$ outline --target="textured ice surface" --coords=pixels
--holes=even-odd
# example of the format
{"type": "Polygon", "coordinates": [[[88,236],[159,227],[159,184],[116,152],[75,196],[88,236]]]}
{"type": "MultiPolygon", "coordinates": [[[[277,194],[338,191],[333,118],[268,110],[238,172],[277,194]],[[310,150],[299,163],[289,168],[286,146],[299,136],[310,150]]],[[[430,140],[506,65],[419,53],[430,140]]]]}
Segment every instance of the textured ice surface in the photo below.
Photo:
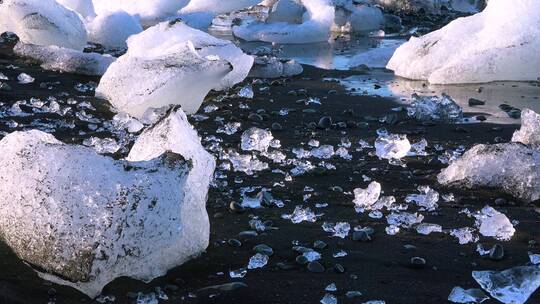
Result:
{"type": "Polygon", "coordinates": [[[381,29],[384,24],[384,17],[382,11],[377,7],[366,4],[358,5],[349,0],[334,0],[333,3],[335,6],[335,12],[334,23],[332,29],[334,32],[347,33],[353,32],[358,33],[366,33],[381,29]]]}
{"type": "Polygon", "coordinates": [[[87,42],[87,35],[85,27],[78,14],[64,7],[53,0],[5,0],[0,5],[0,33],[8,31],[17,34],[22,42],[40,45],[55,45],[82,51],[87,42]]]}
{"type": "Polygon", "coordinates": [[[286,219],[290,219],[295,225],[304,221],[311,222],[315,222],[317,218],[317,217],[313,211],[308,207],[304,207],[300,205],[296,206],[292,214],[284,214],[283,213],[282,218],[286,219]]]}
{"type": "Polygon", "coordinates": [[[436,96],[420,96],[416,94],[412,94],[413,101],[407,108],[408,115],[420,121],[446,122],[447,123],[459,121],[463,115],[462,109],[450,96],[443,94],[440,98],[436,96]]]}
{"type": "Polygon", "coordinates": [[[227,1],[215,0],[191,0],[188,5],[181,9],[181,13],[206,12],[216,14],[221,14],[230,12],[238,10],[255,5],[261,2],[261,0],[231,0],[227,1]]]}
{"type": "Polygon", "coordinates": [[[419,234],[428,235],[434,232],[442,232],[442,226],[437,224],[427,223],[420,223],[416,228],[416,229],[419,234]]]}
{"type": "Polygon", "coordinates": [[[540,165],[540,151],[524,145],[520,143],[505,143],[505,144],[483,145],[485,144],[476,145],[469,150],[460,158],[454,161],[438,175],[438,181],[443,185],[456,187],[475,188],[480,188],[484,187],[497,189],[518,198],[528,202],[540,199],[540,173],[538,169],[540,165]]]}
{"type": "Polygon", "coordinates": [[[96,96],[109,100],[117,109],[139,118],[150,108],[158,108],[172,104],[180,104],[185,112],[189,114],[195,113],[210,89],[232,84],[243,79],[248,73],[252,58],[245,55],[231,43],[214,38],[205,33],[192,29],[180,22],[164,22],[128,39],[128,52],[111,65],[100,81],[99,85],[96,89],[96,96]],[[209,55],[223,56],[225,60],[240,61],[239,71],[232,69],[236,64],[231,65],[218,57],[209,55]]]}
{"type": "Polygon", "coordinates": [[[509,80],[524,81],[538,79],[538,71],[536,67],[540,66],[540,57],[536,54],[540,53],[540,15],[530,13],[540,11],[540,2],[536,0],[518,0],[514,1],[500,0],[490,0],[486,9],[482,12],[470,17],[457,19],[441,29],[419,38],[412,37],[410,41],[398,48],[387,67],[394,71],[396,75],[412,79],[427,80],[431,83],[438,84],[465,83],[478,83],[509,80]]]}
{"type": "Polygon", "coordinates": [[[294,44],[303,43],[323,42],[329,40],[334,18],[335,10],[330,0],[305,0],[301,2],[305,7],[307,11],[306,16],[301,24],[294,24],[283,22],[269,23],[253,22],[233,27],[234,35],[242,39],[249,41],[259,41],[294,44]]]}
{"type": "Polygon", "coordinates": [[[57,2],[65,7],[78,13],[84,18],[91,18],[95,17],[95,12],[93,2],[92,0],[56,0],[56,3],[57,2]]]}
{"type": "Polygon", "coordinates": [[[516,267],[499,272],[495,271],[473,271],[472,276],[480,285],[485,290],[494,298],[505,304],[524,304],[535,290],[540,286],[540,266],[535,265],[533,266],[524,266],[516,267]]]}
{"type": "Polygon", "coordinates": [[[411,149],[411,145],[406,135],[394,134],[389,134],[387,135],[380,135],[375,142],[376,155],[380,158],[387,159],[399,159],[405,157],[410,150],[411,149]]]}
{"type": "Polygon", "coordinates": [[[447,301],[454,303],[461,303],[465,304],[476,303],[481,303],[490,299],[482,290],[478,289],[470,289],[466,290],[461,287],[454,287],[449,296],[447,301]]]}
{"type": "Polygon", "coordinates": [[[270,144],[273,139],[272,133],[266,130],[254,127],[253,127],[245,131],[244,132],[241,137],[241,146],[242,150],[247,151],[256,151],[263,152],[267,151],[270,146],[270,144]]]}
{"type": "Polygon", "coordinates": [[[87,24],[88,36],[89,41],[99,44],[108,49],[115,49],[126,48],[127,44],[126,42],[129,36],[137,34],[143,31],[142,27],[138,19],[124,11],[117,11],[113,12],[105,12],[99,15],[87,24]]]}
{"type": "Polygon", "coordinates": [[[515,131],[512,138],[512,142],[520,142],[527,145],[531,145],[535,147],[540,147],[540,115],[529,109],[523,109],[521,112],[521,120],[522,124],[520,130],[515,131]]]}
{"type": "Polygon", "coordinates": [[[475,231],[473,228],[469,227],[465,227],[461,228],[450,230],[450,234],[458,239],[459,244],[464,244],[473,243],[478,241],[478,236],[474,233],[475,231]]]}
{"type": "Polygon", "coordinates": [[[142,1],[126,0],[93,0],[96,12],[99,15],[109,12],[113,12],[122,10],[134,16],[138,16],[144,26],[152,26],[168,18],[176,15],[179,10],[189,3],[189,0],[146,0],[142,1]]]}
{"type": "Polygon", "coordinates": [[[428,211],[432,211],[437,210],[438,206],[437,202],[439,201],[439,193],[428,186],[418,186],[418,190],[421,194],[409,194],[405,199],[406,202],[409,203],[413,202],[414,203],[428,211]]]}
{"type": "Polygon", "coordinates": [[[476,224],[480,232],[483,236],[492,237],[498,240],[505,241],[509,241],[512,237],[516,231],[509,219],[504,214],[499,212],[493,208],[489,206],[485,206],[480,212],[474,215],[476,219],[476,224]]]}
{"type": "Polygon", "coordinates": [[[207,247],[209,236],[209,224],[205,206],[208,187],[214,168],[214,160],[200,145],[196,132],[192,129],[183,113],[177,111],[141,135],[126,160],[117,160],[96,154],[91,148],[63,144],[50,135],[40,131],[14,132],[0,140],[0,178],[1,184],[0,235],[18,256],[33,265],[39,266],[41,276],[56,283],[72,286],[92,297],[97,296],[106,284],[118,277],[126,276],[146,281],[165,274],[167,270],[181,264],[207,247]]]}
{"type": "Polygon", "coordinates": [[[440,13],[445,8],[452,9],[457,11],[473,13],[483,9],[481,0],[369,0],[373,3],[378,4],[384,8],[392,10],[411,12],[418,12],[422,10],[429,13],[440,13]]]}
{"type": "Polygon", "coordinates": [[[94,76],[100,76],[104,74],[108,68],[116,59],[112,56],[95,53],[87,53],[73,49],[55,46],[45,46],[28,44],[19,41],[13,50],[17,56],[29,59],[41,65],[42,69],[78,74],[94,76]]]}

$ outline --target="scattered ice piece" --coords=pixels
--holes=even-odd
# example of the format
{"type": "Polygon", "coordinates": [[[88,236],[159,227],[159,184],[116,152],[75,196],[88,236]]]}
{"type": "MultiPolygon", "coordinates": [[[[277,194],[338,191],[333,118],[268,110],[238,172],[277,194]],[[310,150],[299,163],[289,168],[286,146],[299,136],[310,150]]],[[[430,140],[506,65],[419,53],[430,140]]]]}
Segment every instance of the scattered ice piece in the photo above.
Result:
{"type": "Polygon", "coordinates": [[[248,154],[243,155],[233,150],[230,150],[222,155],[222,159],[230,161],[235,171],[247,173],[245,174],[249,175],[253,175],[255,171],[260,171],[268,169],[268,163],[259,160],[256,156],[248,154]]]}
{"type": "Polygon", "coordinates": [[[24,84],[29,84],[34,82],[36,80],[33,77],[25,73],[20,73],[17,78],[19,82],[19,83],[24,84]]]}
{"type": "Polygon", "coordinates": [[[9,79],[6,75],[1,72],[0,73],[0,80],[9,80],[9,79]]]}
{"type": "Polygon", "coordinates": [[[313,250],[309,250],[302,253],[304,254],[302,254],[307,260],[309,262],[320,260],[322,256],[321,255],[319,252],[313,250]]]}
{"type": "Polygon", "coordinates": [[[247,269],[245,268],[241,268],[236,270],[232,270],[229,272],[229,276],[232,278],[244,278],[247,273],[247,269]]]}
{"type": "Polygon", "coordinates": [[[381,185],[377,182],[374,181],[369,184],[367,188],[365,189],[358,188],[354,189],[354,193],[355,197],[353,201],[355,205],[355,209],[359,212],[363,212],[364,210],[369,209],[372,205],[376,203],[379,198],[381,194],[381,185]]]}
{"type": "Polygon", "coordinates": [[[399,233],[400,229],[400,228],[394,225],[390,225],[385,228],[385,232],[389,235],[395,235],[399,233]]]}
{"type": "Polygon", "coordinates": [[[464,245],[464,244],[473,243],[477,242],[479,240],[478,236],[474,233],[476,231],[472,228],[468,227],[464,227],[462,228],[454,229],[450,231],[450,235],[454,236],[454,237],[458,238],[459,244],[464,245]]]}
{"type": "Polygon", "coordinates": [[[473,271],[472,274],[473,278],[478,282],[478,284],[494,298],[505,304],[524,304],[540,285],[540,267],[536,265],[532,266],[521,266],[512,268],[502,271],[473,271]]]}
{"type": "Polygon", "coordinates": [[[144,30],[137,18],[124,11],[112,11],[100,14],[90,22],[87,24],[87,28],[89,36],[89,41],[99,44],[108,49],[122,49],[127,48],[127,39],[132,35],[138,34],[144,30]]]}
{"type": "Polygon", "coordinates": [[[469,304],[474,303],[481,303],[485,301],[490,299],[482,290],[478,289],[470,289],[466,290],[458,286],[453,288],[453,289],[448,297],[448,301],[455,303],[469,304]]]}
{"type": "Polygon", "coordinates": [[[121,147],[116,141],[115,139],[109,138],[102,138],[93,137],[86,139],[85,139],[82,144],[88,147],[92,147],[97,153],[102,154],[113,154],[117,152],[121,147]]]}
{"type": "Polygon", "coordinates": [[[296,206],[292,214],[284,214],[283,213],[282,218],[286,219],[290,219],[295,225],[304,221],[311,222],[315,222],[317,218],[317,217],[314,212],[313,213],[309,207],[303,208],[303,206],[299,205],[297,206],[296,206]]]}
{"type": "Polygon", "coordinates": [[[322,145],[321,147],[315,148],[310,151],[310,153],[313,157],[321,159],[329,159],[333,157],[335,153],[334,151],[334,147],[330,145],[322,145]]]}
{"type": "Polygon", "coordinates": [[[332,295],[333,294],[326,293],[322,299],[320,301],[321,304],[338,304],[338,300],[336,296],[332,295]]]}
{"type": "Polygon", "coordinates": [[[441,97],[433,96],[420,96],[415,93],[412,97],[414,101],[407,107],[407,115],[421,121],[427,121],[447,123],[457,122],[462,119],[463,115],[462,109],[450,96],[443,93],[441,97]]]}
{"type": "Polygon", "coordinates": [[[387,135],[380,135],[375,142],[376,154],[379,158],[388,159],[400,159],[406,156],[411,149],[411,145],[406,135],[394,134],[387,135]]]}
{"type": "Polygon", "coordinates": [[[100,76],[104,74],[108,68],[116,59],[109,55],[103,55],[96,53],[88,53],[63,47],[53,46],[43,46],[23,43],[19,41],[13,50],[17,56],[29,59],[38,64],[45,70],[59,71],[69,73],[93,76],[100,76]]]}
{"type": "Polygon", "coordinates": [[[87,41],[87,34],[83,22],[77,13],[61,5],[54,0],[4,0],[0,7],[0,33],[7,32],[13,32],[20,38],[22,42],[27,43],[46,46],[53,45],[82,51],[86,45],[87,41]]]}
{"type": "Polygon", "coordinates": [[[512,142],[518,142],[522,143],[526,145],[531,145],[535,147],[540,147],[540,115],[529,109],[523,109],[521,112],[521,120],[522,124],[520,129],[514,132],[512,139],[512,142]]]}
{"type": "Polygon", "coordinates": [[[238,92],[238,96],[244,98],[251,99],[255,96],[254,95],[253,89],[251,85],[249,85],[242,87],[242,89],[238,92]]]}
{"type": "Polygon", "coordinates": [[[498,240],[503,241],[509,241],[512,237],[516,231],[509,219],[504,214],[499,212],[493,208],[489,206],[485,206],[480,212],[473,215],[476,219],[476,224],[480,232],[483,236],[492,237],[498,240]]]}
{"type": "Polygon", "coordinates": [[[325,289],[325,291],[333,292],[338,290],[337,289],[337,288],[335,283],[332,283],[328,285],[325,289]]]}
{"type": "Polygon", "coordinates": [[[540,263],[540,254],[534,254],[530,252],[528,253],[529,257],[529,258],[532,264],[537,265],[539,265],[540,263]]]}
{"type": "Polygon", "coordinates": [[[274,139],[271,132],[266,130],[255,127],[253,127],[245,131],[244,131],[241,137],[241,146],[242,150],[247,151],[253,151],[266,152],[270,146],[271,141],[274,139]]]}
{"type": "Polygon", "coordinates": [[[333,233],[333,235],[331,236],[337,237],[344,238],[348,236],[350,229],[350,224],[347,222],[338,222],[334,224],[328,222],[324,222],[322,226],[324,231],[327,232],[333,233]]]}
{"type": "Polygon", "coordinates": [[[409,228],[413,226],[422,222],[424,218],[424,216],[420,214],[416,213],[400,212],[392,212],[391,214],[387,216],[387,221],[389,225],[392,225],[405,228],[409,228]]]}
{"type": "Polygon", "coordinates": [[[218,128],[216,132],[219,133],[224,133],[228,135],[232,135],[236,133],[239,129],[241,127],[241,123],[239,122],[229,122],[224,125],[218,128]]]}
{"type": "Polygon", "coordinates": [[[371,300],[369,301],[361,303],[363,304],[386,304],[386,302],[382,300],[371,300]]]}
{"type": "Polygon", "coordinates": [[[443,185],[455,187],[472,188],[479,188],[484,187],[495,188],[515,197],[528,202],[534,201],[540,199],[540,173],[537,168],[540,167],[540,151],[524,145],[520,143],[506,143],[502,144],[486,145],[480,144],[473,147],[469,150],[460,158],[454,161],[438,175],[438,182],[443,185]]]}
{"type": "Polygon", "coordinates": [[[256,254],[250,258],[247,268],[251,270],[251,269],[255,269],[264,267],[268,262],[269,258],[267,255],[259,253],[256,254]]]}
{"type": "Polygon", "coordinates": [[[94,7],[93,2],[92,0],[56,0],[57,2],[65,7],[78,13],[85,19],[90,18],[92,18],[96,16],[94,7]]]}
{"type": "Polygon", "coordinates": [[[343,257],[348,255],[347,252],[343,251],[345,250],[341,250],[333,254],[333,257],[336,258],[343,257]]]}
{"type": "Polygon", "coordinates": [[[396,51],[386,67],[391,70],[398,76],[420,80],[426,80],[433,84],[484,83],[496,81],[535,81],[539,78],[536,67],[540,65],[540,59],[537,55],[540,45],[539,15],[529,13],[540,9],[540,2],[532,0],[507,1],[503,0],[489,0],[486,9],[479,13],[469,17],[456,19],[441,29],[418,38],[413,37],[396,51]]]}
{"type": "Polygon", "coordinates": [[[437,210],[438,206],[437,202],[439,201],[439,193],[428,186],[419,186],[418,191],[422,194],[410,194],[404,199],[408,203],[414,202],[419,206],[424,208],[428,211],[432,211],[437,210]]]}
{"type": "Polygon", "coordinates": [[[427,223],[420,223],[416,228],[416,229],[419,234],[428,235],[434,232],[438,232],[441,233],[442,231],[442,226],[437,224],[427,223]]]}
{"type": "Polygon", "coordinates": [[[425,150],[428,144],[426,138],[425,140],[424,138],[419,141],[411,145],[411,149],[408,154],[410,156],[424,156],[428,155],[426,151],[425,150]]]}
{"type": "Polygon", "coordinates": [[[256,57],[252,68],[249,74],[250,77],[255,78],[267,78],[269,79],[285,77],[290,77],[302,74],[303,73],[303,69],[302,65],[293,60],[289,60],[281,59],[274,57],[265,56],[261,57],[256,57]]]}

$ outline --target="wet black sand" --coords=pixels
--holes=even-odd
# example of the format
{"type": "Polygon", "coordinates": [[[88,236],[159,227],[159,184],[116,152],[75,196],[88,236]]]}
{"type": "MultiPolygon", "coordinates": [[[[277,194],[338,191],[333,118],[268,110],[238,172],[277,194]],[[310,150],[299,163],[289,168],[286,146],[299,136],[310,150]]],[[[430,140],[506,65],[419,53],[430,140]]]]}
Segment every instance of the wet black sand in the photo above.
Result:
{"type": "MultiPolygon", "coordinates": [[[[224,139],[222,146],[238,148],[241,132],[252,126],[268,128],[276,121],[285,129],[272,133],[281,143],[283,152],[292,157],[291,149],[315,138],[323,144],[338,145],[342,137],[348,137],[353,144],[351,161],[334,158],[328,161],[336,166],[336,170],[319,170],[294,178],[283,187],[275,187],[274,182],[283,182],[283,175],[266,170],[252,176],[228,171],[228,187],[211,188],[207,205],[211,223],[210,245],[204,254],[148,284],[125,278],[114,281],[105,288],[103,294],[116,296],[116,303],[132,303],[129,292],[151,292],[156,287],[165,288],[171,303],[318,303],[325,293],[325,286],[336,283],[339,303],[358,303],[379,299],[391,304],[444,303],[453,287],[479,288],[470,275],[472,270],[499,270],[526,264],[528,260],[527,251],[538,251],[540,213],[534,212],[534,205],[525,205],[508,197],[508,203],[496,207],[510,218],[520,221],[512,241],[503,243],[506,254],[502,262],[482,258],[475,252],[476,244],[459,245],[454,237],[444,234],[421,235],[412,229],[391,237],[385,233],[386,219],[375,220],[354,211],[351,196],[331,189],[337,185],[346,192],[368,185],[362,179],[363,173],[381,183],[386,195],[394,195],[400,203],[408,193],[416,193],[417,185],[430,185],[442,194],[453,192],[457,198],[455,203],[439,202],[440,207],[435,214],[424,212],[425,222],[441,224],[445,229],[473,226],[473,220],[458,212],[465,207],[478,211],[486,204],[494,206],[494,199],[503,196],[495,191],[469,191],[444,189],[437,185],[435,175],[445,166],[437,161],[433,146],[437,144],[454,149],[461,144],[468,148],[477,143],[494,143],[497,137],[507,142],[518,125],[497,125],[485,124],[424,126],[407,119],[400,112],[398,124],[390,125],[378,122],[377,118],[393,113],[391,109],[398,106],[393,100],[376,97],[349,96],[337,83],[322,82],[323,77],[347,76],[353,73],[325,71],[307,67],[303,75],[296,78],[271,84],[254,85],[255,99],[227,98],[220,103],[213,100],[219,94],[211,94],[204,105],[215,104],[221,109],[209,114],[209,120],[193,123],[201,136],[216,135],[224,139]],[[391,165],[369,154],[370,149],[355,153],[356,144],[361,138],[372,144],[376,137],[376,130],[383,127],[394,133],[407,133],[412,143],[426,137],[432,156],[405,159],[406,168],[391,165]],[[240,214],[229,211],[230,201],[240,201],[239,187],[260,186],[271,188],[273,196],[285,201],[285,207],[248,210],[240,214]],[[375,233],[372,242],[353,241],[350,235],[344,239],[330,237],[320,226],[325,222],[349,221],[352,227],[358,225],[374,227],[375,233]],[[311,273],[303,266],[295,264],[296,252],[292,250],[293,242],[309,247],[317,240],[325,241],[328,246],[320,251],[325,273],[311,273]],[[228,272],[246,266],[253,253],[253,246],[264,243],[272,247],[275,253],[264,268],[250,271],[243,279],[230,279],[228,272]],[[316,222],[295,224],[281,218],[282,213],[291,213],[296,205],[305,205],[325,215],[316,222]],[[248,223],[253,215],[273,222],[274,229],[254,237],[238,237],[239,232],[251,229],[248,223]],[[219,115],[225,122],[240,121],[243,127],[237,134],[230,136],[215,133],[219,124],[213,120],[219,115]],[[335,125],[327,130],[312,129],[308,124],[330,115],[334,122],[349,122],[349,127],[343,129],[335,125]],[[241,281],[248,286],[231,291],[199,291],[202,287],[241,281]],[[296,101],[307,97],[289,95],[288,91],[305,89],[308,97],[320,97],[321,105],[307,105],[296,101]],[[412,269],[408,261],[415,255],[426,259],[427,265],[422,269],[412,269]],[[305,204],[302,199],[305,185],[314,188],[313,197],[305,204]],[[359,290],[363,296],[348,300],[345,292],[359,290]],[[247,117],[258,110],[264,120],[255,122],[247,117]],[[226,241],[232,238],[240,239],[242,247],[231,247],[226,241]],[[296,109],[285,116],[271,114],[283,108],[296,109]],[[347,257],[333,258],[332,254],[340,250],[348,252],[347,257]],[[327,202],[329,206],[322,209],[312,208],[316,202],[327,202]],[[337,262],[345,268],[345,273],[337,273],[333,268],[337,262]],[[289,264],[292,269],[282,270],[277,263],[289,264]],[[239,109],[239,102],[248,104],[251,109],[239,109]],[[315,113],[302,112],[307,108],[316,109],[315,113]],[[244,181],[240,185],[234,182],[238,176],[244,181]],[[414,245],[417,249],[406,249],[404,245],[414,245]],[[264,93],[258,90],[264,87],[270,87],[264,93]]],[[[47,303],[48,299],[54,299],[56,303],[93,303],[90,299],[73,289],[44,282],[0,242],[0,303],[47,303]]],[[[112,117],[105,102],[94,99],[91,92],[81,93],[72,88],[78,82],[86,83],[97,79],[42,71],[38,68],[21,65],[19,70],[5,69],[11,60],[1,59],[0,71],[12,78],[23,71],[37,78],[35,84],[21,85],[9,80],[13,92],[0,92],[0,102],[10,104],[17,100],[54,95],[64,91],[73,96],[83,96],[97,108],[94,115],[105,118],[112,117]],[[53,89],[39,88],[39,82],[60,81],[53,89]]],[[[77,129],[57,128],[55,135],[67,142],[79,143],[92,132],[80,137],[77,129]]],[[[480,242],[488,247],[496,243],[493,239],[481,238],[480,242]]],[[[0,131],[14,131],[1,123],[9,118],[1,117],[0,131]]],[[[540,292],[530,298],[529,303],[540,303],[540,292]]],[[[291,169],[270,163],[270,168],[291,169]]],[[[110,136],[105,132],[101,132],[96,136],[110,136]]],[[[43,114],[52,122],[56,118],[43,114]]],[[[79,128],[87,128],[82,122],[79,128]]]]}

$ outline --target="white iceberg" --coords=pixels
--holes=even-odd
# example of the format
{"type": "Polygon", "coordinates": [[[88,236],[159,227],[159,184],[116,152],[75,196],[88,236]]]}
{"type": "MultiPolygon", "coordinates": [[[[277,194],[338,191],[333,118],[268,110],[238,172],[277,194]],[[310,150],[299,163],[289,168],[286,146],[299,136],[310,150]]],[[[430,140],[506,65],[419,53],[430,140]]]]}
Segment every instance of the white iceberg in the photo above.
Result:
{"type": "Polygon", "coordinates": [[[187,13],[204,12],[216,14],[222,14],[231,12],[252,6],[259,4],[262,0],[230,0],[226,1],[216,0],[190,0],[188,5],[182,8],[180,12],[183,13],[187,13]]]}
{"type": "Polygon", "coordinates": [[[116,59],[109,55],[103,55],[96,53],[89,53],[67,48],[55,46],[43,46],[24,43],[20,42],[14,47],[13,51],[16,56],[28,59],[40,65],[43,69],[83,75],[100,76],[104,74],[108,68],[116,59]]]}
{"type": "Polygon", "coordinates": [[[87,41],[87,33],[83,22],[77,13],[66,8],[53,0],[4,0],[0,5],[0,33],[9,31],[18,35],[21,40],[26,43],[41,45],[55,45],[82,51],[86,45],[87,41]]]}
{"type": "Polygon", "coordinates": [[[128,51],[113,64],[109,68],[101,80],[96,90],[96,96],[109,100],[116,108],[133,116],[140,118],[148,108],[158,108],[172,104],[180,104],[188,115],[197,111],[209,90],[222,90],[244,80],[248,74],[253,62],[253,57],[246,55],[231,42],[215,38],[203,32],[189,27],[180,21],[176,20],[169,22],[164,22],[150,28],[139,34],[132,36],[128,39],[128,51]]]}
{"type": "Polygon", "coordinates": [[[126,40],[132,35],[138,34],[143,31],[141,24],[136,18],[124,11],[118,11],[114,12],[105,12],[99,15],[91,21],[87,23],[88,36],[89,41],[92,42],[97,43],[108,49],[119,49],[128,47],[127,46],[126,40]]]}
{"type": "Polygon", "coordinates": [[[94,18],[96,15],[94,7],[93,2],[92,0],[56,0],[58,3],[71,10],[76,12],[81,15],[84,19],[90,18],[94,18]]]}
{"type": "Polygon", "coordinates": [[[146,27],[152,26],[167,19],[178,15],[178,11],[188,4],[191,0],[146,0],[142,1],[126,0],[116,0],[112,1],[108,0],[93,0],[93,2],[97,15],[105,14],[109,12],[124,11],[139,18],[143,26],[146,27]]]}
{"type": "Polygon", "coordinates": [[[50,135],[40,131],[16,132],[9,134],[0,141],[0,202],[0,233],[3,239],[17,255],[31,265],[36,265],[40,276],[53,282],[74,287],[91,297],[97,296],[105,285],[116,278],[126,276],[148,282],[200,253],[207,247],[209,239],[209,222],[205,207],[207,192],[215,164],[213,159],[202,147],[196,133],[187,122],[186,116],[180,111],[169,116],[142,134],[126,160],[117,160],[97,154],[92,148],[63,144],[50,135]]]}
{"type": "Polygon", "coordinates": [[[413,37],[398,49],[386,67],[393,70],[396,75],[409,79],[426,80],[433,84],[481,83],[497,81],[522,81],[537,80],[539,76],[537,68],[540,64],[540,14],[530,13],[540,11],[540,2],[535,0],[490,0],[484,11],[472,16],[455,20],[441,29],[419,38],[413,37]]]}

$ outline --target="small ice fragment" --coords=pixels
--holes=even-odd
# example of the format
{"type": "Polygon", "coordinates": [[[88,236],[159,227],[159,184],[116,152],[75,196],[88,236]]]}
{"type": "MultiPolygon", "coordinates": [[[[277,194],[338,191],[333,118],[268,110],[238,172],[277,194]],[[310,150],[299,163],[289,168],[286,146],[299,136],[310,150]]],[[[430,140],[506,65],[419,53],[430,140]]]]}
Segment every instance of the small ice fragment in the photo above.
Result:
{"type": "Polygon", "coordinates": [[[385,228],[385,232],[389,235],[395,235],[399,233],[400,229],[400,228],[394,225],[390,225],[385,228]]]}
{"type": "Polygon", "coordinates": [[[223,126],[219,127],[216,132],[219,133],[224,133],[228,135],[232,135],[236,133],[241,126],[241,123],[239,122],[230,122],[228,123],[227,123],[223,126]]]}
{"type": "Polygon", "coordinates": [[[462,228],[454,229],[450,231],[450,235],[454,236],[454,237],[458,238],[459,244],[464,245],[464,244],[473,243],[477,242],[479,238],[476,234],[474,234],[475,229],[468,227],[464,227],[462,228]]]}
{"type": "Polygon", "coordinates": [[[386,159],[399,159],[405,157],[411,149],[411,145],[406,135],[394,134],[387,135],[380,135],[375,142],[376,154],[379,158],[386,159]]]}
{"type": "Polygon", "coordinates": [[[25,73],[20,73],[17,78],[20,84],[29,84],[34,82],[36,80],[33,77],[25,73]]]}
{"type": "Polygon", "coordinates": [[[311,250],[304,252],[302,255],[306,258],[308,262],[316,261],[321,259],[321,255],[319,252],[312,250],[311,250]]]}
{"type": "Polygon", "coordinates": [[[97,153],[102,154],[113,154],[117,152],[121,147],[114,139],[110,138],[103,138],[103,139],[95,137],[91,137],[91,138],[86,139],[83,141],[83,145],[90,147],[92,147],[97,153]]]}
{"type": "Polygon", "coordinates": [[[428,235],[434,232],[442,232],[442,226],[437,224],[427,223],[420,223],[416,228],[416,229],[419,234],[428,235]]]}
{"type": "Polygon", "coordinates": [[[361,303],[363,304],[386,304],[386,302],[382,300],[371,300],[369,301],[361,303]]]}
{"type": "Polygon", "coordinates": [[[242,268],[235,270],[231,270],[229,273],[230,277],[233,278],[244,278],[247,273],[247,272],[246,268],[242,268]]]}
{"type": "Polygon", "coordinates": [[[400,212],[392,212],[391,214],[387,216],[387,221],[389,225],[392,225],[405,228],[409,228],[413,226],[414,225],[421,223],[424,218],[424,216],[420,214],[416,213],[400,212]]]}
{"type": "Polygon", "coordinates": [[[329,159],[333,157],[335,153],[334,151],[334,147],[330,145],[323,145],[319,147],[312,149],[310,153],[311,153],[312,156],[321,159],[329,159]]]}
{"type": "Polygon", "coordinates": [[[268,256],[260,253],[258,253],[251,257],[247,268],[251,270],[251,269],[255,269],[264,267],[268,262],[269,258],[268,256]]]}
{"type": "Polygon", "coordinates": [[[381,187],[380,183],[374,181],[369,184],[367,188],[365,189],[358,188],[354,189],[354,193],[355,197],[353,201],[355,205],[355,209],[359,212],[363,212],[365,209],[369,209],[372,205],[376,203],[380,196],[381,192],[381,187]]]}
{"type": "Polygon", "coordinates": [[[246,85],[248,86],[244,86],[238,93],[238,97],[247,98],[247,99],[251,99],[255,96],[254,95],[253,89],[251,85],[246,85]]]}
{"type": "Polygon", "coordinates": [[[533,266],[521,266],[512,268],[502,271],[473,271],[472,274],[473,278],[478,282],[478,284],[494,298],[505,304],[524,304],[540,285],[540,267],[535,265],[533,266]]]}
{"type": "Polygon", "coordinates": [[[324,295],[324,296],[320,301],[321,304],[337,304],[338,302],[337,298],[333,295],[328,293],[324,295]]]}
{"type": "Polygon", "coordinates": [[[454,287],[449,296],[448,301],[455,303],[469,304],[474,303],[481,303],[490,299],[482,290],[478,289],[470,289],[466,290],[458,286],[459,287],[454,287]]]}
{"type": "Polygon", "coordinates": [[[520,129],[514,132],[512,139],[512,142],[518,142],[522,143],[526,145],[531,145],[536,147],[540,146],[540,115],[529,109],[523,109],[521,112],[521,118],[522,124],[520,129]]]}
{"type": "Polygon", "coordinates": [[[446,123],[459,121],[463,117],[462,109],[450,96],[443,94],[441,98],[434,96],[430,97],[422,96],[415,94],[411,97],[415,99],[407,109],[408,115],[420,121],[427,121],[444,122],[446,123]]]}
{"type": "Polygon", "coordinates": [[[336,258],[343,257],[348,255],[347,252],[346,252],[342,250],[339,251],[333,254],[333,257],[336,258]]]}
{"type": "Polygon", "coordinates": [[[529,254],[529,258],[532,264],[537,265],[539,265],[540,263],[540,254],[534,254],[530,252],[527,254],[529,254]]]}
{"type": "Polygon", "coordinates": [[[320,143],[318,140],[312,139],[308,142],[308,143],[309,146],[314,147],[319,147],[320,143]]]}
{"type": "Polygon", "coordinates": [[[0,73],[0,80],[9,80],[9,79],[6,75],[1,72],[0,73]]]}
{"type": "Polygon", "coordinates": [[[408,203],[415,202],[418,206],[423,207],[428,211],[432,211],[437,210],[438,206],[437,202],[439,201],[439,193],[428,186],[419,186],[418,191],[422,194],[410,194],[404,199],[408,203]]]}
{"type": "Polygon", "coordinates": [[[282,218],[286,219],[290,219],[295,225],[304,221],[311,222],[315,222],[317,218],[317,217],[314,212],[313,213],[309,207],[303,208],[303,206],[299,205],[297,205],[292,214],[286,214],[282,215],[282,218]]]}
{"type": "Polygon", "coordinates": [[[242,150],[247,151],[255,151],[264,152],[268,150],[273,139],[272,133],[269,131],[254,127],[253,127],[245,131],[244,131],[241,137],[241,146],[242,150]]]}
{"type": "Polygon", "coordinates": [[[499,212],[493,208],[489,206],[485,206],[480,212],[473,215],[476,219],[476,225],[479,229],[480,234],[484,236],[491,237],[501,241],[509,241],[512,237],[516,231],[509,219],[504,214],[499,212]]]}
{"type": "Polygon", "coordinates": [[[328,285],[325,289],[325,291],[333,292],[338,290],[337,289],[337,288],[335,283],[332,283],[328,285]]]}
{"type": "Polygon", "coordinates": [[[344,238],[349,235],[350,228],[350,224],[347,222],[337,222],[335,225],[332,223],[325,222],[322,226],[324,231],[329,232],[334,234],[331,236],[337,237],[344,238]]]}

